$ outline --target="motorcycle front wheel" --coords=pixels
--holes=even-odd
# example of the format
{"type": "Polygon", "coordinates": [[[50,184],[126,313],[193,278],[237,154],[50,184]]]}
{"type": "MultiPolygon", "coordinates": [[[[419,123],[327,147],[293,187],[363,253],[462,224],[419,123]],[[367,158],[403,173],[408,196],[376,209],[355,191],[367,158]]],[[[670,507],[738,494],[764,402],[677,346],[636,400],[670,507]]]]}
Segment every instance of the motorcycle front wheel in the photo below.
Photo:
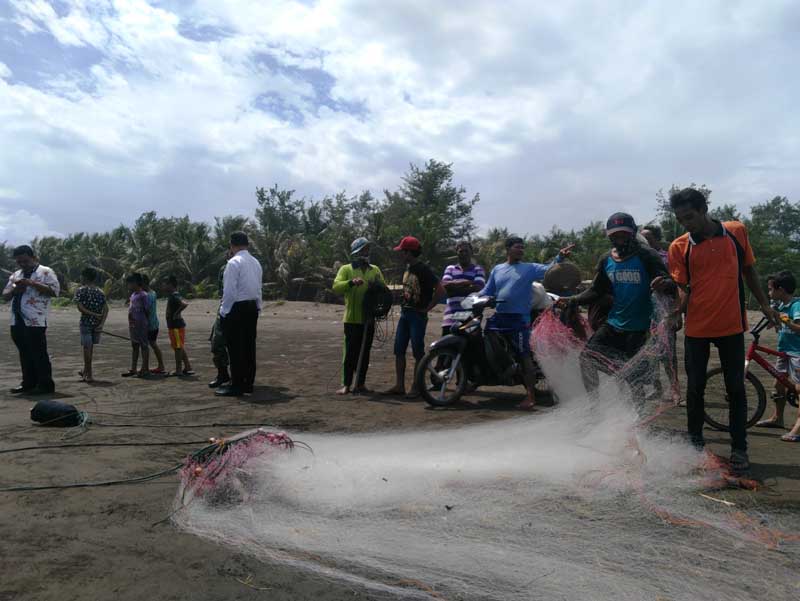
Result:
{"type": "Polygon", "coordinates": [[[466,372],[461,361],[461,354],[454,348],[437,348],[426,354],[419,364],[415,377],[417,388],[426,402],[431,405],[437,407],[447,406],[458,401],[465,391],[467,384],[466,372]]]}

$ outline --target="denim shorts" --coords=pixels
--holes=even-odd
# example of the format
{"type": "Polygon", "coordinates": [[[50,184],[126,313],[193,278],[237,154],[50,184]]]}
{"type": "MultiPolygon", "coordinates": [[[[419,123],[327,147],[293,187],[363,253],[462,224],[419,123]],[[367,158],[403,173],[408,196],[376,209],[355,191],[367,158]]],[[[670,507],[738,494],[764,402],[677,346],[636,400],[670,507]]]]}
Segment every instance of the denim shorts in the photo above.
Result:
{"type": "Polygon", "coordinates": [[[101,334],[95,327],[82,324],[79,325],[81,346],[84,348],[90,348],[94,345],[99,344],[101,336],[101,334]]]}
{"type": "Polygon", "coordinates": [[[531,334],[531,324],[525,321],[524,316],[517,314],[496,313],[487,320],[486,329],[498,332],[511,343],[514,348],[516,356],[519,358],[532,355],[532,351],[530,342],[531,334]]]}
{"type": "Polygon", "coordinates": [[[420,360],[425,354],[425,336],[428,320],[427,314],[411,309],[403,308],[397,325],[395,338],[394,353],[397,356],[405,356],[410,341],[413,355],[416,360],[420,360]]]}

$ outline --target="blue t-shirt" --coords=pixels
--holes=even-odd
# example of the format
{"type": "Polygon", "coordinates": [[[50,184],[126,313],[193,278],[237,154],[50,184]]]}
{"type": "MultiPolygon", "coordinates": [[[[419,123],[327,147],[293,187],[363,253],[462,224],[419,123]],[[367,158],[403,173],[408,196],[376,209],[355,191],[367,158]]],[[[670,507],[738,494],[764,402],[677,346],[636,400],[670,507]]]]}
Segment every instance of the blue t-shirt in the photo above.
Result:
{"type": "Polygon", "coordinates": [[[491,271],[488,282],[479,295],[493,296],[499,301],[496,309],[497,313],[510,313],[522,315],[525,324],[530,323],[530,316],[533,300],[532,283],[543,279],[546,272],[553,264],[560,261],[560,257],[548,264],[528,263],[503,263],[496,266],[491,271]]]}
{"type": "MultiPolygon", "coordinates": [[[[778,350],[794,356],[800,356],[800,334],[795,333],[784,323],[778,333],[778,350]]],[[[779,312],[787,315],[793,322],[800,319],[800,298],[794,298],[787,304],[780,304],[778,308],[779,312]]]]}
{"type": "Polygon", "coordinates": [[[626,331],[647,331],[650,327],[651,317],[653,309],[650,288],[651,278],[639,254],[634,254],[619,262],[608,256],[603,267],[611,284],[614,301],[610,312],[606,323],[619,330],[626,331]]]}
{"type": "Polygon", "coordinates": [[[147,296],[148,322],[148,330],[153,331],[158,330],[160,325],[157,313],[157,296],[156,292],[151,290],[152,291],[147,292],[147,296]]]}

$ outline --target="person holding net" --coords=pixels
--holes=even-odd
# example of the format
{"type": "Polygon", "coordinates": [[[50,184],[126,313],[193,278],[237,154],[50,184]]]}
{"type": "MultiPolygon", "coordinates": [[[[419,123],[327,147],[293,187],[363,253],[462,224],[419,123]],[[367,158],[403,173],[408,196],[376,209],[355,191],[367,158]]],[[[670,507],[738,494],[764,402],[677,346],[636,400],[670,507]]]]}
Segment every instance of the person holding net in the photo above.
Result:
{"type": "Polygon", "coordinates": [[[521,237],[511,236],[505,242],[507,260],[493,268],[485,287],[477,295],[482,296],[491,296],[497,299],[496,313],[487,320],[486,328],[501,333],[511,344],[521,366],[527,395],[525,400],[517,405],[517,409],[532,411],[535,407],[536,369],[530,344],[531,330],[531,314],[533,299],[533,283],[541,281],[550,267],[560,262],[571,254],[574,245],[570,245],[560,250],[556,258],[550,264],[528,263],[522,261],[525,250],[525,242],[521,237]]]}
{"type": "Polygon", "coordinates": [[[353,394],[365,394],[369,392],[366,387],[366,377],[375,330],[374,320],[366,320],[364,308],[364,300],[370,283],[376,281],[385,283],[381,270],[370,262],[371,245],[367,238],[360,237],[352,242],[350,252],[351,262],[342,266],[339,270],[332,286],[334,293],[343,296],[345,301],[344,328],[344,353],[342,367],[342,387],[337,391],[337,395],[345,395],[351,392],[351,386],[353,394]],[[353,388],[354,374],[358,370],[356,384],[353,388]]]}
{"type": "MultiPolygon", "coordinates": [[[[607,320],[595,332],[588,342],[580,357],[582,376],[587,392],[593,395],[599,385],[599,370],[613,373],[634,357],[647,341],[653,310],[651,292],[675,295],[675,285],[669,275],[663,262],[655,250],[641,245],[636,239],[637,227],[633,217],[625,213],[616,213],[607,220],[606,234],[613,248],[600,258],[592,284],[586,291],[565,301],[566,306],[573,309],[600,301],[609,295],[613,298],[607,320]]],[[[626,375],[635,397],[641,399],[642,376],[641,369],[626,375]]]]}

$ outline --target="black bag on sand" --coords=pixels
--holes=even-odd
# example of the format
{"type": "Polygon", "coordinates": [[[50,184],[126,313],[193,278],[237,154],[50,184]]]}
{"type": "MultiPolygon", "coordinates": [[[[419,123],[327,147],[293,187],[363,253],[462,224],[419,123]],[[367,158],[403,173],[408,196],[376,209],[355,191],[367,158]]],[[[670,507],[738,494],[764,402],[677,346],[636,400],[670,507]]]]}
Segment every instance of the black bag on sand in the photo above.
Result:
{"type": "Polygon", "coordinates": [[[60,427],[72,427],[80,425],[82,418],[82,414],[75,406],[52,400],[40,400],[31,410],[31,419],[44,425],[60,427]]]}

